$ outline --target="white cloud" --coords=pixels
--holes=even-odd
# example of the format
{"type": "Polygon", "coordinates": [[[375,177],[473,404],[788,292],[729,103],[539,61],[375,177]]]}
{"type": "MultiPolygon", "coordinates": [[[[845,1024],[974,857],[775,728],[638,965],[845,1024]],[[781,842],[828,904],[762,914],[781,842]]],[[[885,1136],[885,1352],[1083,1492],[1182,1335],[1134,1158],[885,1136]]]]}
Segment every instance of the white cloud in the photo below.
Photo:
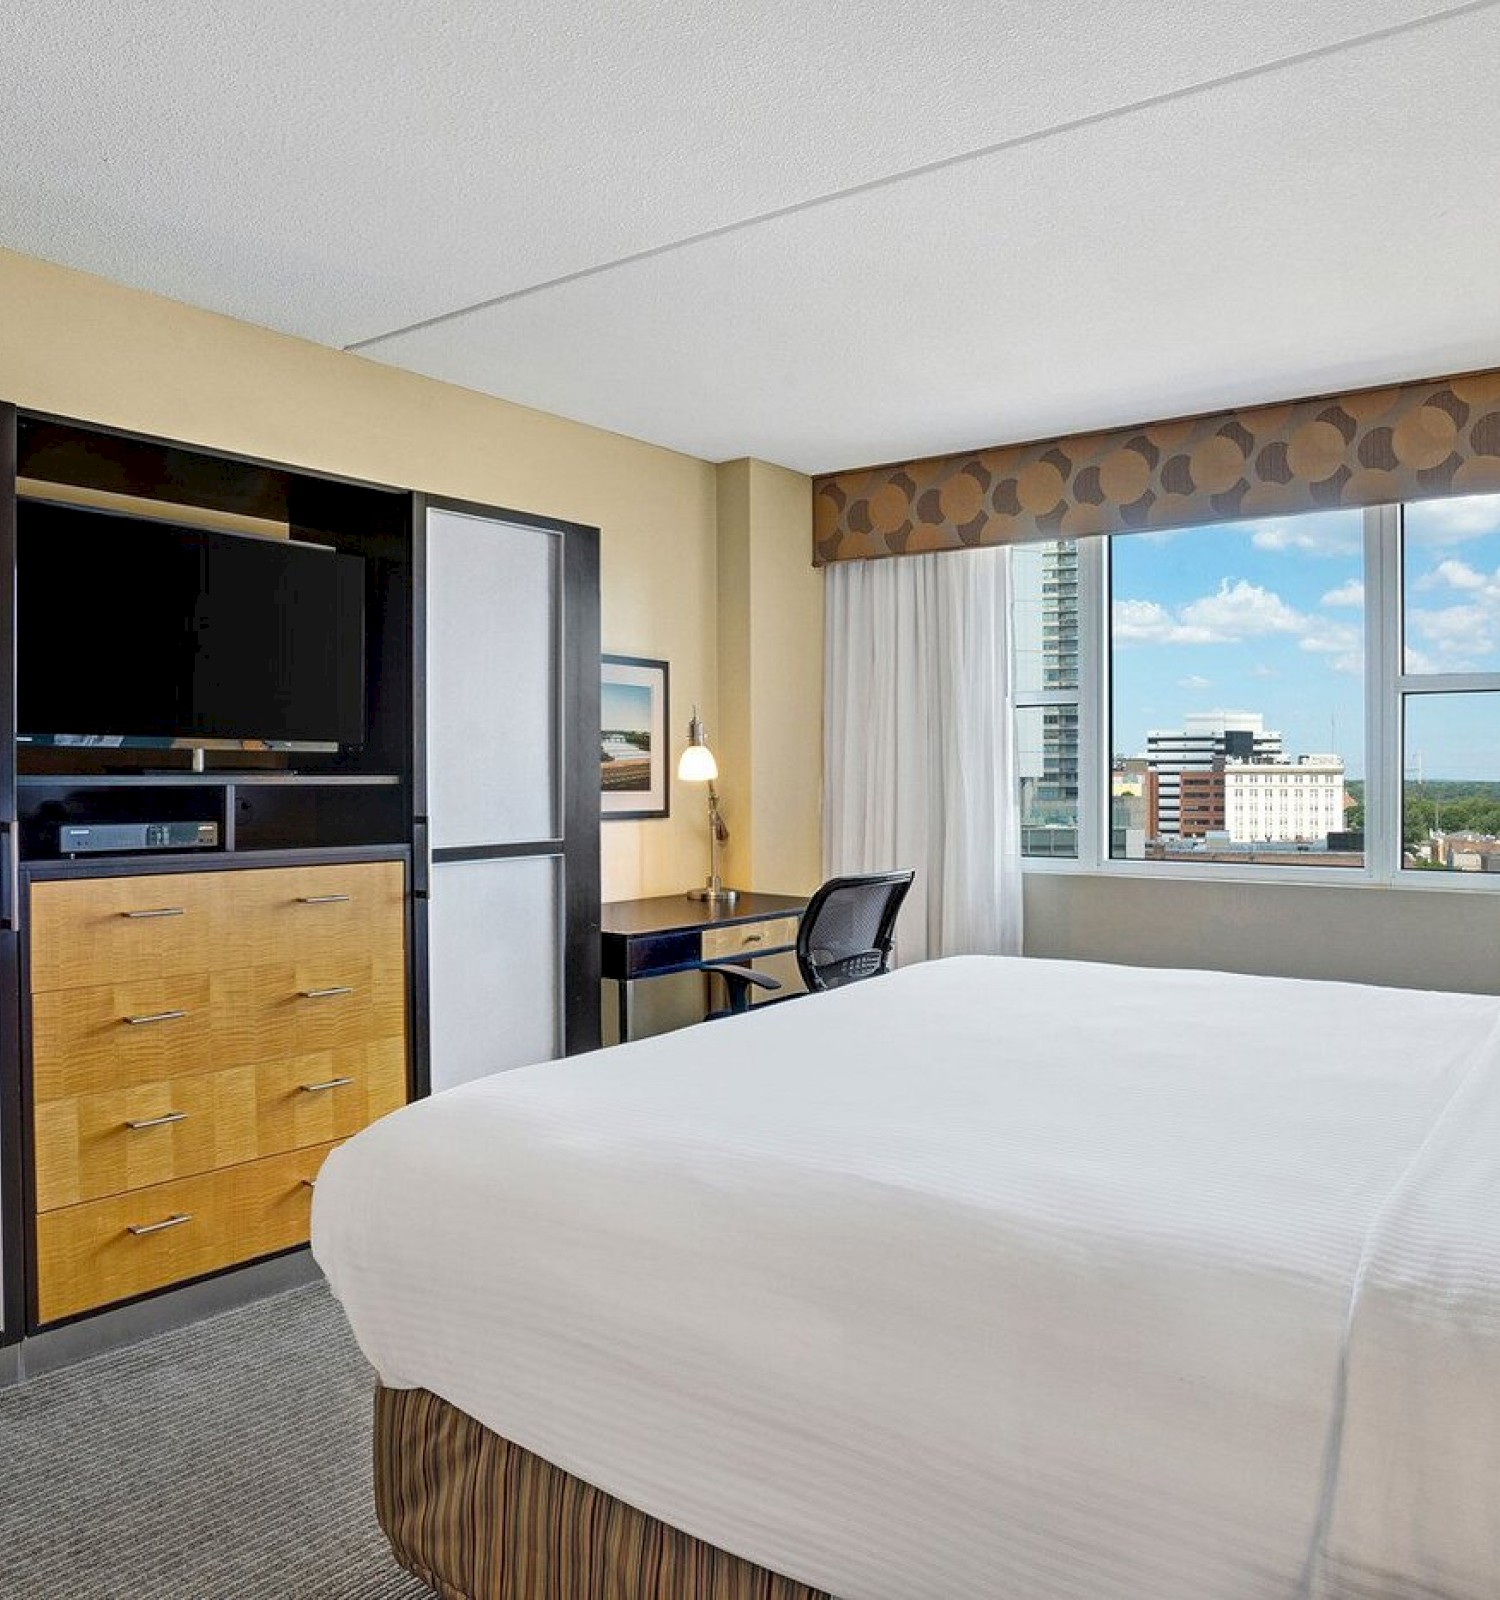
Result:
{"type": "Polygon", "coordinates": [[[1458,558],[1449,557],[1441,561],[1435,568],[1418,579],[1413,587],[1419,590],[1428,591],[1445,586],[1462,591],[1472,591],[1484,588],[1487,582],[1486,576],[1458,558]]]}
{"type": "Polygon", "coordinates": [[[1239,643],[1252,638],[1296,633],[1306,625],[1306,620],[1275,593],[1242,579],[1223,579],[1215,593],[1186,602],[1173,611],[1152,600],[1119,600],[1113,606],[1114,636],[1117,642],[1193,645],[1239,643]]]}
{"type": "Polygon", "coordinates": [[[1462,543],[1489,534],[1500,533],[1500,495],[1443,498],[1410,504],[1404,517],[1408,541],[1414,544],[1428,547],[1462,543]]]}
{"type": "Polygon", "coordinates": [[[1202,644],[1220,642],[1206,628],[1189,626],[1179,621],[1164,607],[1156,602],[1140,600],[1116,600],[1113,606],[1113,633],[1116,641],[1167,644],[1202,644]]]}
{"type": "Polygon", "coordinates": [[[1302,649],[1310,652],[1322,654],[1337,654],[1358,647],[1361,642],[1361,631],[1353,625],[1324,619],[1317,624],[1315,631],[1310,631],[1299,642],[1302,649]]]}
{"type": "Polygon", "coordinates": [[[1495,652],[1500,634],[1500,607],[1495,594],[1487,592],[1479,602],[1457,604],[1439,609],[1411,611],[1408,616],[1409,631],[1428,648],[1436,671],[1478,671],[1495,652]]]}
{"type": "Polygon", "coordinates": [[[1322,594],[1320,604],[1331,607],[1346,607],[1359,608],[1363,606],[1365,601],[1365,589],[1362,579],[1354,578],[1322,594]]]}
{"type": "Polygon", "coordinates": [[[1181,620],[1191,627],[1204,628],[1227,642],[1238,642],[1246,638],[1299,631],[1305,620],[1274,592],[1242,579],[1222,579],[1216,593],[1189,602],[1180,609],[1181,620]]]}
{"type": "Polygon", "coordinates": [[[1256,524],[1250,538],[1254,549],[1272,552],[1295,552],[1319,556],[1338,556],[1354,554],[1362,548],[1362,523],[1345,514],[1336,514],[1329,518],[1306,516],[1256,524]]]}
{"type": "Polygon", "coordinates": [[[1452,603],[1423,608],[1414,606],[1407,611],[1408,660],[1411,671],[1457,672],[1495,669],[1500,651],[1500,571],[1486,573],[1457,558],[1447,557],[1412,586],[1416,590],[1450,597],[1452,603]]]}
{"type": "Polygon", "coordinates": [[[1299,640],[1301,650],[1330,658],[1328,664],[1331,670],[1344,674],[1357,675],[1363,671],[1364,660],[1362,631],[1357,627],[1347,623],[1318,619],[1313,622],[1313,629],[1299,640]]]}
{"type": "MultiPolygon", "coordinates": [[[[1279,638],[1294,639],[1301,650],[1327,659],[1329,670],[1355,675],[1363,671],[1363,638],[1358,624],[1300,612],[1271,590],[1245,580],[1225,578],[1215,592],[1170,608],[1151,600],[1118,600],[1112,610],[1115,643],[1170,645],[1242,644],[1279,638]]],[[[1212,681],[1196,674],[1178,680],[1178,687],[1195,691],[1210,687],[1212,681]]],[[[1353,604],[1357,580],[1328,593],[1342,598],[1336,603],[1353,604]]],[[[1259,662],[1248,670],[1259,679],[1278,675],[1274,669],[1259,662]]]]}

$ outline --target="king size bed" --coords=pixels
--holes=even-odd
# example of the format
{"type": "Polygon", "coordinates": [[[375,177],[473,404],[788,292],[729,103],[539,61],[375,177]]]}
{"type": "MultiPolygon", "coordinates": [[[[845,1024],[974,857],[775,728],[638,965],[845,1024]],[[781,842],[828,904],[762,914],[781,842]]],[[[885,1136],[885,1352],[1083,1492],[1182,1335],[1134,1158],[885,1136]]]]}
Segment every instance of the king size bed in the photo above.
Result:
{"type": "Polygon", "coordinates": [[[656,1039],[484,1079],[391,1115],[331,1155],[315,1190],[314,1248],[377,1375],[377,1503],[398,1559],[450,1600],[1496,1600],[1500,1573],[1500,1000],[1349,985],[967,956],[656,1039]]]}

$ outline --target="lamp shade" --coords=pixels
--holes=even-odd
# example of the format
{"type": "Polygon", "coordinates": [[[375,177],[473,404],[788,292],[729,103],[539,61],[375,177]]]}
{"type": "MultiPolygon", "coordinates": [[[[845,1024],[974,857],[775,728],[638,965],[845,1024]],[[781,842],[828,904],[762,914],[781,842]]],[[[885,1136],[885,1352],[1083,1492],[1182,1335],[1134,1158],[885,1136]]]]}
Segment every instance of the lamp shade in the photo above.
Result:
{"type": "Polygon", "coordinates": [[[718,777],[717,764],[712,752],[706,744],[692,743],[684,749],[679,760],[678,775],[680,779],[693,782],[712,782],[718,777]]]}

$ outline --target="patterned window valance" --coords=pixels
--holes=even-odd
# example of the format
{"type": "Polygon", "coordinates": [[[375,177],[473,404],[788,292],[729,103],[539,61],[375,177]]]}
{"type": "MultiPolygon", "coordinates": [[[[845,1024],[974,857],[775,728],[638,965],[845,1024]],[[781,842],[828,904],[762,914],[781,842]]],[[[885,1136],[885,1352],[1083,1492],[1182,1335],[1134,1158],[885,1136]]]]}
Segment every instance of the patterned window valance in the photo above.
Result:
{"type": "Polygon", "coordinates": [[[814,564],[1092,534],[1163,528],[1500,490],[1500,370],[832,474],[814,479],[814,564]]]}

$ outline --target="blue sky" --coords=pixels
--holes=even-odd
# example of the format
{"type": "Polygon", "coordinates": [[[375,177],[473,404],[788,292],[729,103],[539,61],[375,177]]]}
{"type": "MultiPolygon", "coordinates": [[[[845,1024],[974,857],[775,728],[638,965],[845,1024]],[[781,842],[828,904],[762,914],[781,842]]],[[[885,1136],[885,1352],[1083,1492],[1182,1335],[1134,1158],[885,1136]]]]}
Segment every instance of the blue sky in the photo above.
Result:
{"type": "Polygon", "coordinates": [[[651,732],[651,691],[648,685],[606,683],[601,686],[601,727],[608,730],[651,732]]]}
{"type": "MultiPolygon", "coordinates": [[[[1166,533],[1137,534],[1113,541],[1114,751],[1128,755],[1144,752],[1147,730],[1179,728],[1186,713],[1222,710],[1262,712],[1267,730],[1279,730],[1291,755],[1335,750],[1355,778],[1364,773],[1363,513],[1342,511],[1166,533]]],[[[1408,671],[1500,671],[1500,496],[1428,502],[1408,508],[1405,590],[1408,671]]],[[[1405,763],[1430,778],[1500,778],[1500,696],[1442,696],[1416,702],[1405,763]]]]}

